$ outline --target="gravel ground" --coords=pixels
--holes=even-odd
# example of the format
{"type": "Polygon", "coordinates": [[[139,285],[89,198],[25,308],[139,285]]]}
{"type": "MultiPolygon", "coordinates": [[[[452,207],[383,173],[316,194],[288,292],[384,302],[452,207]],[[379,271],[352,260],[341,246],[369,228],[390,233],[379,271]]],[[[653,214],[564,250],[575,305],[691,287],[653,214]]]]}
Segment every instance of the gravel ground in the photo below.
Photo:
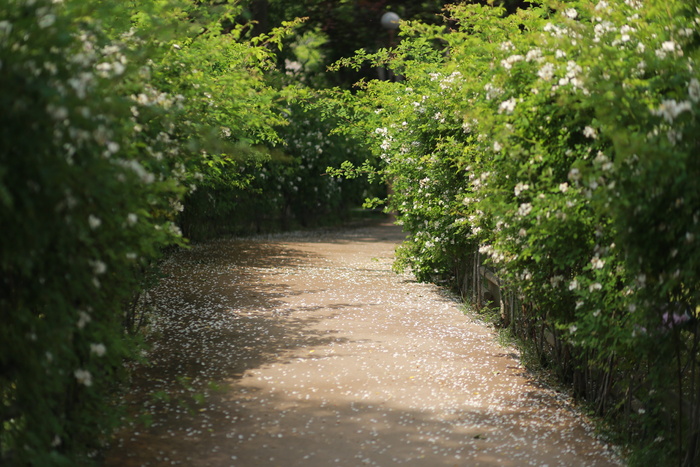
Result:
{"type": "Polygon", "coordinates": [[[107,455],[105,466],[390,466],[394,465],[427,466],[598,466],[621,465],[609,446],[595,437],[591,423],[576,410],[569,398],[538,383],[520,364],[516,350],[497,345],[493,331],[464,315],[457,299],[436,286],[417,283],[412,276],[391,273],[394,249],[403,237],[400,229],[386,222],[344,230],[289,234],[262,238],[217,240],[174,255],[164,266],[168,276],[152,295],[161,310],[154,321],[150,365],[136,368],[128,398],[132,412],[141,414],[141,422],[121,431],[107,455]]]}

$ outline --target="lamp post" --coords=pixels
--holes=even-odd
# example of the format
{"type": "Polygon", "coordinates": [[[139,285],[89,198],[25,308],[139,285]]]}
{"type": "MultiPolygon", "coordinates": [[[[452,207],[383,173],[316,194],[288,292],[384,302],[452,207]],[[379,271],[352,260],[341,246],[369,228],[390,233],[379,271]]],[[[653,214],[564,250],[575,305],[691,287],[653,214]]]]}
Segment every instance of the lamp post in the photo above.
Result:
{"type": "Polygon", "coordinates": [[[400,23],[400,18],[397,13],[391,12],[387,12],[382,15],[381,19],[381,23],[382,27],[388,30],[389,34],[389,47],[393,46],[395,32],[398,28],[400,23]]]}
{"type": "MultiPolygon", "coordinates": [[[[381,18],[381,26],[388,31],[389,37],[388,48],[393,48],[394,44],[395,33],[398,28],[400,23],[400,19],[399,15],[393,12],[385,12],[381,18]]],[[[378,70],[379,74],[379,79],[383,80],[387,79],[392,80],[396,78],[393,72],[389,69],[381,66],[378,70]]]]}

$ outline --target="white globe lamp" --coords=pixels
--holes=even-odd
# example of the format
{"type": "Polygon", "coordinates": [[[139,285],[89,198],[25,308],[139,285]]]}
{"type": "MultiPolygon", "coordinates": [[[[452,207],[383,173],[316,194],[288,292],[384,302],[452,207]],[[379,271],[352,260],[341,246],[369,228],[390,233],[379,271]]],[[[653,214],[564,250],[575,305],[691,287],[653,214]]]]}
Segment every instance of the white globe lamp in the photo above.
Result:
{"type": "Polygon", "coordinates": [[[381,23],[382,27],[386,29],[393,30],[398,29],[400,21],[400,17],[396,13],[392,12],[387,12],[382,15],[381,19],[381,23]]]}

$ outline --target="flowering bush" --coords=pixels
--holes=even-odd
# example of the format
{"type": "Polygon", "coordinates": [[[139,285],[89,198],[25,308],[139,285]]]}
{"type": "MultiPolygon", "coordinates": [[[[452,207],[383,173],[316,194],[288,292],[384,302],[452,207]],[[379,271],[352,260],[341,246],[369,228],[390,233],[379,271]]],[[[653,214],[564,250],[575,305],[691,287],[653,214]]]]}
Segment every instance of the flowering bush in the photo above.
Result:
{"type": "Polygon", "coordinates": [[[234,173],[234,179],[224,183],[223,179],[229,174],[223,170],[217,183],[199,184],[197,191],[189,196],[182,217],[188,227],[184,232],[194,238],[233,233],[247,233],[313,226],[326,222],[335,222],[345,219],[349,214],[350,209],[361,205],[363,198],[371,193],[364,180],[342,180],[324,175],[327,165],[335,165],[346,159],[357,161],[364,157],[365,150],[361,144],[346,136],[331,133],[334,123],[312,110],[304,110],[299,104],[290,104],[283,113],[288,124],[278,127],[277,132],[282,141],[278,146],[267,151],[268,157],[262,159],[250,160],[234,173]]]}
{"type": "Polygon", "coordinates": [[[264,73],[273,64],[271,48],[292,24],[242,44],[229,6],[165,0],[131,3],[40,0],[11,0],[0,5],[0,96],[4,110],[0,119],[0,223],[3,227],[0,257],[0,461],[1,465],[82,465],[90,461],[120,415],[110,404],[126,358],[133,357],[134,302],[145,274],[166,245],[183,245],[178,219],[198,185],[245,188],[251,182],[245,168],[269,157],[255,145],[279,142],[275,126],[285,122],[279,109],[280,91],[266,83],[264,73]]]}
{"type": "Polygon", "coordinates": [[[0,249],[2,324],[0,328],[0,461],[14,465],[69,465],[100,445],[102,431],[114,422],[117,414],[104,407],[129,346],[122,338],[122,305],[137,282],[135,271],[163,245],[178,241],[170,204],[184,192],[180,182],[173,172],[171,159],[179,156],[178,147],[153,133],[146,138],[133,116],[150,111],[149,105],[114,95],[109,89],[127,73],[128,62],[120,46],[109,42],[93,29],[77,27],[66,7],[49,1],[10,1],[0,6],[0,96],[3,107],[0,147],[0,216],[4,236],[0,249]]]}
{"type": "Polygon", "coordinates": [[[460,269],[473,266],[468,258],[481,257],[499,276],[502,287],[516,294],[521,312],[510,320],[516,333],[535,339],[545,358],[599,411],[619,420],[646,443],[645,453],[661,462],[696,463],[700,457],[698,353],[698,252],[694,246],[698,233],[697,164],[695,160],[698,104],[697,35],[700,13],[697,2],[613,1],[545,2],[507,17],[497,8],[472,5],[450,6],[450,31],[415,23],[401,23],[404,39],[399,48],[342,62],[351,67],[366,59],[392,67],[403,81],[366,83],[354,102],[356,128],[369,135],[379,175],[394,188],[388,204],[410,233],[398,263],[412,268],[421,279],[455,278],[462,284],[460,269]]]}
{"type": "MultiPolygon", "coordinates": [[[[226,151],[225,155],[207,151],[188,172],[196,171],[203,179],[197,183],[198,189],[187,196],[180,221],[188,238],[198,239],[214,235],[284,229],[294,226],[309,226],[328,221],[332,222],[346,217],[350,209],[361,204],[367,185],[363,180],[341,180],[323,176],[327,165],[339,164],[344,159],[361,160],[367,151],[353,138],[331,132],[337,121],[336,116],[322,115],[307,104],[314,101],[314,90],[305,86],[316,80],[316,68],[307,66],[282,73],[272,68],[271,59],[265,52],[254,54],[246,51],[247,56],[263,56],[264,60],[253,59],[255,65],[245,62],[237,64],[265,70],[264,82],[248,85],[243,80],[235,82],[245,99],[238,98],[231,83],[211,91],[209,106],[231,106],[226,102],[250,100],[244,105],[238,104],[221,112],[222,122],[231,121],[221,130],[229,146],[218,148],[226,151]],[[235,130],[231,123],[239,124],[242,128],[235,130]]],[[[298,22],[293,22],[266,37],[277,41],[298,22]]],[[[307,40],[302,55],[313,55],[318,44],[307,40]]],[[[193,63],[198,55],[216,57],[216,53],[196,51],[190,59],[193,63]]],[[[226,60],[214,67],[229,70],[233,65],[226,60]]],[[[214,41],[211,46],[216,51],[220,46],[214,41]]]]}

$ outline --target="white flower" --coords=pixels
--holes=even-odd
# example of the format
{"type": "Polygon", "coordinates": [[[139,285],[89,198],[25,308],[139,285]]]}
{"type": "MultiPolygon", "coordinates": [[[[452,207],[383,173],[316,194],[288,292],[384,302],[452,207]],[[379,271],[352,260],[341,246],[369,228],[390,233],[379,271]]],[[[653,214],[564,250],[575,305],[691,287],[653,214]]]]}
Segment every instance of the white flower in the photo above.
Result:
{"type": "Polygon", "coordinates": [[[47,111],[55,120],[62,121],[68,118],[68,110],[64,107],[57,107],[50,103],[47,107],[47,111]]]}
{"type": "Polygon", "coordinates": [[[524,216],[528,215],[531,211],[533,206],[529,203],[523,203],[519,206],[518,213],[520,216],[524,216]]]}
{"type": "Polygon", "coordinates": [[[538,72],[538,76],[542,79],[548,81],[552,79],[554,75],[555,66],[551,63],[546,63],[546,64],[542,66],[538,72]]]}
{"type": "Polygon", "coordinates": [[[6,20],[2,20],[1,22],[0,20],[0,33],[3,34],[8,35],[12,32],[13,27],[12,23],[6,20]]]}
{"type": "Polygon", "coordinates": [[[646,279],[646,275],[644,274],[639,274],[636,279],[637,282],[639,286],[643,287],[645,285],[646,279]]]}
{"type": "Polygon", "coordinates": [[[571,60],[567,62],[567,75],[565,75],[569,78],[573,78],[578,75],[583,71],[582,67],[572,60],[571,60]]]}
{"type": "Polygon", "coordinates": [[[604,267],[605,263],[606,262],[602,260],[597,256],[596,256],[591,259],[591,263],[594,269],[601,269],[604,267]]]}
{"type": "MultiPolygon", "coordinates": [[[[167,230],[172,234],[176,236],[182,236],[182,234],[181,230],[177,225],[173,223],[169,223],[168,225],[167,223],[167,230]]],[[[299,187],[295,187],[296,190],[299,187]]]]}
{"type": "Polygon", "coordinates": [[[689,97],[692,102],[697,103],[700,101],[700,83],[697,78],[692,78],[689,83],[688,88],[689,97]]]}
{"type": "Polygon", "coordinates": [[[502,94],[503,90],[499,88],[495,87],[490,83],[487,83],[484,87],[485,92],[486,90],[486,100],[490,100],[502,94]]]}
{"type": "Polygon", "coordinates": [[[569,290],[577,290],[578,288],[578,284],[577,280],[574,280],[570,282],[569,286],[569,290]]]}
{"type": "Polygon", "coordinates": [[[511,98],[507,100],[502,102],[499,107],[499,113],[507,112],[505,113],[510,114],[513,112],[516,105],[516,100],[515,98],[511,98]]]}
{"type": "Polygon", "coordinates": [[[129,213],[127,216],[127,224],[130,226],[132,226],[136,224],[138,220],[138,216],[134,213],[129,213]]]}
{"type": "Polygon", "coordinates": [[[87,370],[82,369],[78,369],[74,371],[74,375],[78,382],[79,383],[84,385],[88,387],[92,385],[92,377],[91,373],[87,370]]]}
{"type": "Polygon", "coordinates": [[[83,311],[79,311],[79,319],[77,323],[77,327],[80,329],[83,329],[87,323],[91,322],[91,317],[87,312],[83,311]]]}
{"type": "Polygon", "coordinates": [[[95,275],[100,275],[105,273],[107,269],[107,267],[105,263],[99,260],[93,260],[95,261],[90,260],[89,263],[92,268],[95,275]]]}
{"type": "Polygon", "coordinates": [[[521,182],[519,182],[514,188],[514,192],[515,196],[519,196],[521,192],[525,191],[529,189],[529,185],[528,184],[524,184],[521,182]]]}
{"type": "Polygon", "coordinates": [[[570,334],[574,334],[577,330],[577,326],[573,325],[572,324],[569,328],[569,330],[570,334]]]}
{"type": "Polygon", "coordinates": [[[479,253],[484,254],[490,254],[494,251],[493,250],[492,246],[488,245],[483,245],[479,247],[479,253]]]}
{"type": "Polygon", "coordinates": [[[39,27],[43,29],[49,27],[54,24],[56,20],[56,16],[52,14],[47,14],[39,18],[38,23],[39,27]]]}
{"type": "Polygon", "coordinates": [[[91,343],[90,346],[90,352],[100,357],[104,356],[106,352],[106,347],[104,344],[100,343],[91,343]]]}
{"type": "Polygon", "coordinates": [[[682,112],[691,111],[692,107],[690,101],[685,101],[679,102],[674,99],[670,99],[662,101],[662,102],[658,109],[654,109],[650,112],[656,116],[662,116],[668,123],[672,123],[682,112]]]}
{"type": "Polygon", "coordinates": [[[502,59],[501,64],[504,68],[508,70],[512,68],[513,64],[523,60],[526,58],[521,55],[513,55],[503,60],[502,59]]]}
{"type": "Polygon", "coordinates": [[[525,237],[527,235],[527,231],[523,228],[521,228],[518,233],[519,236],[521,237],[525,237]]]}
{"type": "Polygon", "coordinates": [[[576,10],[572,8],[568,9],[564,12],[565,16],[571,19],[575,19],[576,18],[578,14],[576,10]]]}
{"type": "Polygon", "coordinates": [[[598,151],[598,152],[594,160],[594,162],[601,165],[606,163],[610,161],[609,160],[608,158],[602,151],[598,151]]]}
{"type": "Polygon", "coordinates": [[[155,175],[147,171],[138,161],[134,160],[121,160],[116,163],[133,171],[139,177],[141,181],[147,184],[152,183],[155,179],[155,175]]]}
{"type": "Polygon", "coordinates": [[[551,23],[547,23],[543,28],[544,32],[549,32],[554,37],[563,37],[568,35],[569,33],[568,29],[564,27],[560,27],[551,23]]]}
{"type": "Polygon", "coordinates": [[[90,216],[89,214],[88,220],[90,228],[94,230],[94,229],[98,228],[101,224],[101,220],[97,217],[91,214],[90,216]]]}
{"type": "Polygon", "coordinates": [[[541,49],[537,48],[535,48],[527,52],[525,59],[528,62],[534,61],[538,61],[542,60],[542,53],[541,49]]]}
{"type": "Polygon", "coordinates": [[[504,41],[506,42],[502,42],[500,46],[501,50],[507,51],[510,50],[514,50],[515,48],[511,41],[504,41]]]}
{"type": "Polygon", "coordinates": [[[502,148],[502,146],[499,142],[495,141],[493,145],[493,150],[496,152],[500,152],[502,148]]]}
{"type": "Polygon", "coordinates": [[[569,171],[568,178],[575,181],[576,181],[580,179],[582,177],[578,168],[573,168],[569,171]]]}
{"type": "Polygon", "coordinates": [[[673,40],[669,40],[662,43],[661,48],[655,51],[656,56],[662,59],[666,58],[669,53],[677,52],[677,55],[682,55],[682,51],[678,45],[673,40]]]}
{"type": "Polygon", "coordinates": [[[126,66],[121,62],[117,61],[112,64],[113,70],[115,75],[122,75],[126,69],[126,66]]]}
{"type": "Polygon", "coordinates": [[[599,283],[594,283],[589,285],[589,292],[593,292],[602,289],[602,285],[599,283]]]}
{"type": "Polygon", "coordinates": [[[662,43],[662,50],[668,51],[670,52],[674,51],[676,47],[676,43],[672,40],[668,41],[664,41],[666,42],[662,43]]]}
{"type": "Polygon", "coordinates": [[[566,193],[568,191],[569,187],[568,183],[564,182],[564,183],[559,184],[559,189],[562,193],[566,193]]]}
{"type": "Polygon", "coordinates": [[[595,129],[590,126],[585,126],[583,134],[587,137],[593,139],[597,139],[597,133],[595,129]]]}

